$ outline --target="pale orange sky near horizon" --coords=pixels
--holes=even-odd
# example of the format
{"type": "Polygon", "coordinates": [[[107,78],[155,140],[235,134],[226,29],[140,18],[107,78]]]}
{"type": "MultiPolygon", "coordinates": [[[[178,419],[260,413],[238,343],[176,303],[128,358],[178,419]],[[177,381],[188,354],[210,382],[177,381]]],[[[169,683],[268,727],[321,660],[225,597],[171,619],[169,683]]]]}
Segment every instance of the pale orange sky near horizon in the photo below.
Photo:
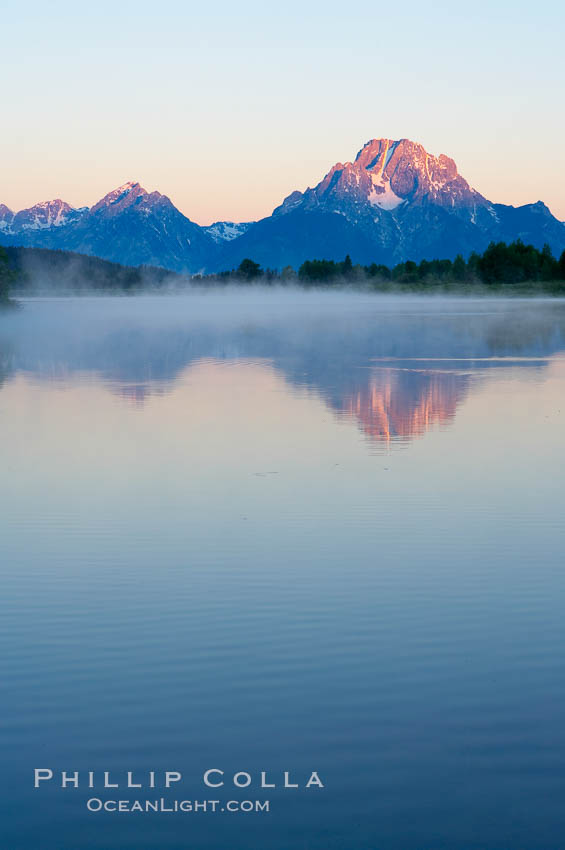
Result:
{"type": "Polygon", "coordinates": [[[491,201],[516,205],[543,200],[558,219],[565,220],[565,119],[560,107],[565,69],[561,39],[565,14],[556,0],[541,0],[535,7],[521,0],[463,0],[455,5],[440,0],[433,10],[408,0],[401,12],[391,6],[380,8],[361,0],[354,13],[331,15],[333,5],[316,0],[290,0],[284,9],[267,9],[256,0],[242,0],[237,9],[223,0],[208,10],[195,3],[165,0],[158,9],[144,0],[102,1],[88,12],[67,0],[48,7],[33,0],[26,16],[13,7],[3,13],[11,38],[3,48],[4,71],[19,67],[2,99],[7,131],[0,140],[0,201],[15,211],[58,196],[74,206],[92,205],[106,193],[130,180],[167,195],[187,217],[204,226],[216,220],[249,221],[267,216],[290,192],[317,184],[335,163],[352,160],[365,142],[374,137],[411,138],[435,156],[444,153],[454,159],[463,178],[491,201]]]}
{"type": "MultiPolygon", "coordinates": [[[[292,191],[316,185],[336,162],[351,161],[370,136],[362,139],[341,156],[331,155],[337,144],[323,139],[325,156],[305,160],[297,150],[294,155],[287,155],[274,173],[270,164],[263,159],[261,148],[238,168],[238,163],[230,159],[220,167],[209,162],[200,165],[190,164],[179,174],[168,164],[159,165],[152,161],[119,173],[119,168],[109,163],[104,168],[89,172],[78,182],[73,172],[63,170],[45,175],[40,169],[34,174],[31,163],[25,180],[3,179],[1,203],[5,203],[14,211],[31,206],[40,201],[61,198],[74,206],[91,206],[108,192],[128,181],[137,181],[148,191],[158,191],[168,196],[184,214],[203,226],[218,220],[248,221],[265,217],[292,191]],[[221,189],[230,181],[229,192],[221,189]]],[[[516,205],[543,200],[558,219],[565,220],[565,193],[561,174],[565,173],[565,163],[557,163],[555,169],[563,168],[558,179],[538,174],[520,174],[519,180],[509,158],[494,149],[485,163],[485,151],[464,149],[460,155],[446,147],[434,148],[415,135],[399,134],[396,138],[409,137],[421,143],[433,155],[444,153],[456,160],[459,172],[478,191],[494,202],[516,205]]],[[[383,133],[372,136],[394,138],[395,134],[383,133]]]]}

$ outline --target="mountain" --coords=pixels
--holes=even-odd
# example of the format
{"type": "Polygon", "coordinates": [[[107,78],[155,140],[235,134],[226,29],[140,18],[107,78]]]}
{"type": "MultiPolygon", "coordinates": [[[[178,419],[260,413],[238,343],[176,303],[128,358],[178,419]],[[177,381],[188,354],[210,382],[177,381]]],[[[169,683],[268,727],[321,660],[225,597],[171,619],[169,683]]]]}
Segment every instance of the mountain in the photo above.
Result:
{"type": "Polygon", "coordinates": [[[287,262],[295,266],[307,258],[342,259],[348,252],[355,262],[395,264],[410,259],[452,258],[457,254],[484,250],[490,241],[511,241],[519,237],[541,248],[546,241],[557,254],[565,248],[565,225],[557,220],[541,202],[516,208],[491,202],[470,186],[458,172],[455,162],[443,154],[436,158],[425,151],[422,146],[408,140],[375,139],[368,142],[351,162],[336,164],[316,187],[291,193],[271,216],[253,225],[237,240],[223,249],[223,266],[234,266],[246,255],[265,265],[279,266],[287,262]]]}
{"type": "Polygon", "coordinates": [[[182,214],[164,194],[146,191],[138,182],[127,183],[109,193],[92,207],[75,209],[58,198],[15,213],[0,204],[0,240],[1,244],[63,249],[92,255],[123,264],[160,266],[180,272],[214,272],[236,267],[247,256],[268,268],[298,267],[305,259],[320,258],[340,260],[348,253],[354,262],[395,264],[410,259],[451,258],[484,250],[491,241],[512,241],[519,238],[540,248],[547,242],[557,256],[565,249],[565,224],[557,220],[542,202],[516,207],[494,203],[475,190],[458,172],[455,162],[445,155],[431,156],[421,145],[409,140],[374,139],[365,144],[352,162],[337,163],[314,188],[292,192],[271,214],[258,222],[239,223],[220,221],[202,228],[182,214]]]}
{"type": "Polygon", "coordinates": [[[107,194],[91,208],[74,209],[61,201],[48,202],[20,212],[9,219],[9,212],[4,214],[4,221],[8,222],[0,232],[2,244],[54,248],[83,253],[126,265],[144,265],[159,266],[180,271],[199,271],[207,265],[216,243],[203,229],[183,215],[166,196],[156,192],[148,193],[139,183],[129,182],[107,194]]]}

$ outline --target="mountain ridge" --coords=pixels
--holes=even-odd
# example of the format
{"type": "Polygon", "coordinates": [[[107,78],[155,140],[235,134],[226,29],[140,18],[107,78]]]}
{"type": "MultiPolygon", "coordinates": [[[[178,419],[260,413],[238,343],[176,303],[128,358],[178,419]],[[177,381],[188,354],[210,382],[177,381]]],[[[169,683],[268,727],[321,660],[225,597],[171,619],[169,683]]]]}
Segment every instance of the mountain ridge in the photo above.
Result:
{"type": "Polygon", "coordinates": [[[492,241],[510,241],[519,238],[540,248],[547,242],[557,255],[565,248],[565,224],[557,220],[542,201],[517,207],[491,202],[460,176],[455,161],[444,154],[430,155],[422,145],[409,139],[370,139],[350,162],[336,163],[314,187],[290,193],[267,217],[255,222],[218,222],[202,227],[180,212],[166,195],[145,190],[138,181],[130,181],[109,192],[91,207],[75,208],[58,198],[15,212],[0,203],[0,242],[4,244],[72,250],[129,265],[156,265],[182,272],[215,272],[235,266],[245,257],[252,257],[266,267],[279,268],[316,257],[338,260],[349,253],[354,262],[396,263],[405,261],[449,257],[483,250],[492,241]]]}

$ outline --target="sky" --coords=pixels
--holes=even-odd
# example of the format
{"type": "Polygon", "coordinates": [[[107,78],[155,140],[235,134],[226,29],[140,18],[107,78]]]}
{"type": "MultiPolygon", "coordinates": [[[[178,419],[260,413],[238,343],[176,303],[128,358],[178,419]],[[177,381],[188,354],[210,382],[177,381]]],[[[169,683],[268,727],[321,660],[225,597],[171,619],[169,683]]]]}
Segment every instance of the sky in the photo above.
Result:
{"type": "Polygon", "coordinates": [[[245,0],[196,3],[191,0],[99,0],[95,5],[66,0],[31,0],[27,4],[3,3],[0,67],[3,83],[0,147],[0,201],[15,211],[58,196],[76,206],[91,205],[113,188],[131,180],[167,195],[185,215],[203,226],[217,220],[245,221],[265,217],[291,192],[318,183],[334,163],[350,161],[370,138],[408,138],[423,144],[429,153],[450,155],[467,181],[490,200],[517,205],[544,200],[556,216],[565,221],[565,53],[561,42],[565,28],[565,5],[555,0],[494,0],[379,3],[360,0],[351,5],[327,0],[245,0]]]}

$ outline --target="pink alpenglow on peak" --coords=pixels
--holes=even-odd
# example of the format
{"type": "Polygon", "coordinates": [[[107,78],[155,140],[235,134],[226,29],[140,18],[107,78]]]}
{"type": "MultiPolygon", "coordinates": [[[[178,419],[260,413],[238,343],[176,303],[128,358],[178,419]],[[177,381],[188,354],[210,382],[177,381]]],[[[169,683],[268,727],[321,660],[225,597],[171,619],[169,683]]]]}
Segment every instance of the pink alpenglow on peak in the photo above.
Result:
{"type": "Polygon", "coordinates": [[[369,172],[373,179],[378,178],[394,192],[401,200],[413,202],[429,201],[442,205],[488,203],[480,194],[470,187],[468,183],[459,175],[454,160],[442,154],[438,157],[428,154],[422,145],[406,139],[395,141],[387,139],[376,139],[368,142],[357,155],[354,165],[369,172]]]}
{"type": "MultiPolygon", "coordinates": [[[[148,192],[137,182],[129,182],[108,193],[91,208],[91,213],[95,213],[100,210],[113,208],[115,212],[122,211],[126,208],[134,204],[141,198],[148,196],[148,192]]],[[[159,196],[160,197],[159,193],[153,193],[159,196]]]]}
{"type": "Polygon", "coordinates": [[[22,210],[15,214],[11,223],[12,227],[16,230],[38,230],[62,226],[67,222],[69,215],[74,213],[75,209],[67,203],[58,198],[54,200],[41,202],[29,208],[22,210]]]}
{"type": "Polygon", "coordinates": [[[445,207],[473,207],[477,205],[489,206],[489,202],[471,187],[458,173],[455,161],[442,154],[438,158],[428,153],[423,146],[407,139],[395,140],[382,138],[371,140],[364,145],[353,162],[335,164],[319,184],[303,193],[293,192],[274,213],[288,212],[303,204],[307,206],[337,202],[378,209],[391,212],[402,206],[427,203],[445,207]]]}

